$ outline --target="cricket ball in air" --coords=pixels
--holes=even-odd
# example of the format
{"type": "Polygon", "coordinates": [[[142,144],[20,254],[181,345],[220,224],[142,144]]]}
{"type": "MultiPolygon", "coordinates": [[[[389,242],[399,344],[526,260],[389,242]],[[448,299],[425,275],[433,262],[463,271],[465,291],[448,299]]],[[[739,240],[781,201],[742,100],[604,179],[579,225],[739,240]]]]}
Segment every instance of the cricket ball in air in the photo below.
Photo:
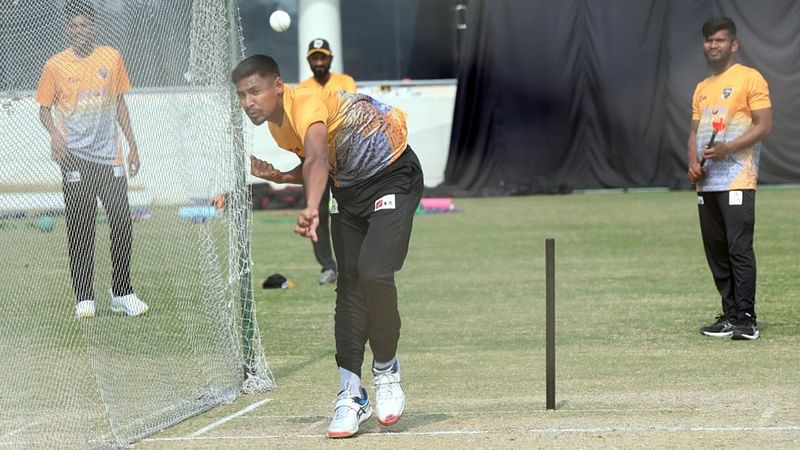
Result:
{"type": "Polygon", "coordinates": [[[284,32],[290,27],[291,23],[291,19],[289,15],[286,11],[280,10],[276,10],[270,15],[269,20],[270,27],[277,32],[284,32]]]}

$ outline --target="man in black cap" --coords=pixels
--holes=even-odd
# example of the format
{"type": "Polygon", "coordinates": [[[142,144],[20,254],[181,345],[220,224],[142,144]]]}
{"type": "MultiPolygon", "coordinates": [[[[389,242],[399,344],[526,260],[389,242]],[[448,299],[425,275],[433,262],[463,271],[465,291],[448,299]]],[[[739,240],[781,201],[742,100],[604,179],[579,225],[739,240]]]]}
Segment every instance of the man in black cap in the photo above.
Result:
{"type": "MultiPolygon", "coordinates": [[[[334,92],[341,91],[352,93],[356,92],[355,80],[350,76],[345,74],[333,73],[330,70],[333,57],[328,41],[321,38],[315,38],[308,44],[307,59],[313,75],[300,83],[297,87],[322,90],[323,89],[334,92]]],[[[321,266],[321,273],[318,281],[320,285],[327,284],[335,284],[337,277],[337,268],[331,248],[329,228],[329,209],[330,195],[328,186],[323,195],[319,209],[318,241],[312,243],[316,259],[321,266]]]]}
{"type": "Polygon", "coordinates": [[[350,76],[346,74],[333,73],[330,70],[333,59],[333,55],[328,41],[321,38],[315,38],[308,44],[307,59],[310,68],[314,75],[298,84],[297,88],[309,88],[326,89],[335,92],[341,90],[352,93],[356,93],[356,85],[354,79],[350,76]]]}

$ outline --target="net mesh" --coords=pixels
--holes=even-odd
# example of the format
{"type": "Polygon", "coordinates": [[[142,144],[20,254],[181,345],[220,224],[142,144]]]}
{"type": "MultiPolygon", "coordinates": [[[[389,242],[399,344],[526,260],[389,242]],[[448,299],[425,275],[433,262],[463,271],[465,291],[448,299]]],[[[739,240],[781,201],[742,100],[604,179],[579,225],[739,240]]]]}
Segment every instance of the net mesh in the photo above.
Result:
{"type": "Polygon", "coordinates": [[[95,10],[93,42],[119,50],[133,88],[124,95],[142,167],[136,177],[97,157],[106,142],[102,136],[103,114],[112,113],[113,143],[125,162],[132,146],[121,129],[117,102],[105,82],[114,76],[113,61],[102,61],[91,82],[80,69],[86,58],[57,66],[60,78],[54,82],[57,101],[49,111],[71,154],[59,164],[51,156],[52,139],[41,122],[37,94],[46,61],[77,43],[70,37],[64,0],[5,0],[0,3],[0,162],[0,283],[4,307],[0,321],[0,447],[122,447],[188,417],[248,393],[270,390],[273,380],[266,363],[253,307],[249,247],[251,197],[246,185],[242,122],[229,79],[232,62],[242,57],[236,2],[216,0],[108,0],[88,2],[95,10]],[[126,277],[137,297],[149,305],[149,313],[139,316],[113,314],[110,288],[118,290],[116,307],[126,306],[126,277]],[[75,318],[77,295],[91,295],[97,309],[93,318],[75,318]]]}

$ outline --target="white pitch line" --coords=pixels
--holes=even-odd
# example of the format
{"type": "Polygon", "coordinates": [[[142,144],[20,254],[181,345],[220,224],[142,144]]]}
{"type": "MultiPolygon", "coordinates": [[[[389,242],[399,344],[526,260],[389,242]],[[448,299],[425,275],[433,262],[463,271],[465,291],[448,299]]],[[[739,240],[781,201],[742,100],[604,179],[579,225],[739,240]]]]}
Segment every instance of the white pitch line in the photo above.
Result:
{"type": "MultiPolygon", "coordinates": [[[[296,438],[303,439],[319,439],[324,437],[324,433],[317,433],[313,434],[291,434],[269,435],[252,435],[230,436],[177,437],[157,438],[149,438],[143,440],[145,441],[184,441],[203,440],[207,441],[216,440],[260,440],[296,438]]],[[[423,436],[470,435],[500,433],[500,431],[472,430],[453,430],[451,431],[411,432],[407,431],[401,432],[365,432],[359,433],[359,436],[376,438],[385,437],[414,437],[423,436]]]]}
{"type": "MultiPolygon", "coordinates": [[[[677,426],[673,427],[644,426],[640,427],[601,427],[579,428],[540,428],[524,430],[461,430],[418,432],[409,431],[397,432],[367,432],[358,434],[365,438],[395,438],[429,436],[460,436],[502,434],[518,432],[533,434],[551,434],[620,433],[642,433],[665,432],[672,433],[679,432],[683,433],[692,432],[720,433],[733,432],[786,432],[793,433],[800,432],[800,426],[764,427],[723,427],[677,426]]],[[[149,438],[143,441],[194,441],[229,440],[259,440],[282,439],[321,439],[324,435],[320,433],[313,434],[284,434],[262,435],[216,436],[207,436],[199,437],[192,435],[184,437],[149,438]]]]}
{"type": "Polygon", "coordinates": [[[526,431],[530,433],[550,434],[563,433],[607,433],[612,432],[617,433],[636,432],[634,433],[651,432],[709,432],[713,433],[718,432],[800,432],[800,426],[791,426],[775,427],[763,426],[759,427],[745,426],[738,427],[724,426],[717,427],[689,426],[643,426],[641,427],[607,427],[585,428],[553,428],[531,429],[526,431]]]}
{"type": "Polygon", "coordinates": [[[186,437],[193,438],[203,434],[231,420],[247,413],[272,400],[273,399],[263,399],[252,404],[242,409],[235,413],[229,415],[190,434],[186,437]]]}

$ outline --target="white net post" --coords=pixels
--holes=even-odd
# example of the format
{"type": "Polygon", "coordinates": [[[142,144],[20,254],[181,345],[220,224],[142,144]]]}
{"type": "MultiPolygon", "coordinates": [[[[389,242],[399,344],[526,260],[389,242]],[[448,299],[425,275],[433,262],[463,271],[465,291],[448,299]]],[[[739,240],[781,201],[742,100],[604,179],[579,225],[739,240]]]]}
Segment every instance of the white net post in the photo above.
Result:
{"type": "MultiPolygon", "coordinates": [[[[0,261],[0,290],[6,311],[0,317],[0,355],[5,363],[0,370],[0,446],[14,448],[71,447],[122,447],[191,416],[235,399],[243,392],[263,392],[274,385],[265,360],[253,304],[249,247],[251,198],[244,179],[247,168],[241,116],[230,81],[230,68],[242,57],[236,0],[88,0],[95,10],[93,43],[118,50],[130,79],[131,89],[123,94],[141,162],[140,174],[131,178],[131,167],[113,170],[83,153],[68,167],[51,159],[51,138],[40,121],[39,84],[47,61],[70,47],[64,0],[9,0],[0,3],[0,261]],[[111,295],[120,285],[120,248],[129,257],[130,287],[150,308],[145,316],[114,315],[111,295]],[[92,200],[71,213],[69,233],[67,211],[77,204],[65,197],[73,182],[84,183],[91,179],[98,191],[80,196],[92,200]],[[117,204],[111,187],[94,178],[95,172],[125,177],[127,211],[117,204]],[[77,291],[95,300],[95,317],[76,319],[77,291]],[[72,267],[91,268],[91,277],[75,277],[72,267]],[[129,222],[130,245],[118,237],[129,222]]],[[[82,78],[66,66],[59,66],[58,95],[69,107],[63,112],[56,103],[50,109],[71,140],[77,136],[68,121],[77,117],[84,130],[92,128],[106,105],[103,81],[115,69],[101,61],[93,89],[86,90],[82,78]]],[[[120,126],[114,126],[124,162],[132,147],[120,126]]]]}

